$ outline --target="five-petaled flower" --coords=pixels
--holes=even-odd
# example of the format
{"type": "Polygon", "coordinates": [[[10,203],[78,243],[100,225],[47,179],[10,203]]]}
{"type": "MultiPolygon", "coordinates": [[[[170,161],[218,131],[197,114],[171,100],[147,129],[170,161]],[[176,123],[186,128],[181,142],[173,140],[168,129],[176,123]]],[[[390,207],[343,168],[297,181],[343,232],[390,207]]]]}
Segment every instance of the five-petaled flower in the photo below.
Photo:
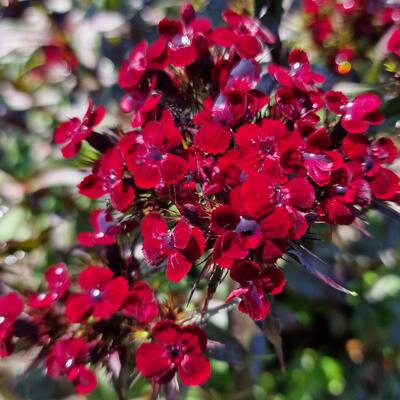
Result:
{"type": "Polygon", "coordinates": [[[207,358],[203,354],[207,345],[207,336],[203,330],[193,325],[189,325],[182,327],[171,321],[165,320],[157,323],[153,328],[151,334],[154,341],[142,344],[137,350],[136,355],[136,366],[142,375],[156,383],[168,383],[177,373],[184,384],[188,386],[202,385],[210,378],[210,364],[207,358]]]}
{"type": "Polygon", "coordinates": [[[73,383],[76,393],[83,394],[87,394],[93,391],[96,386],[97,382],[96,376],[93,371],[86,367],[85,364],[88,360],[89,356],[89,346],[84,340],[76,338],[70,338],[57,340],[52,348],[50,353],[47,357],[46,362],[46,372],[48,376],[56,378],[57,377],[63,376],[73,383]]]}
{"type": "Polygon", "coordinates": [[[258,264],[252,261],[243,261],[234,265],[230,272],[231,278],[240,284],[240,288],[236,289],[229,294],[226,301],[230,301],[237,297],[241,300],[238,307],[241,312],[248,314],[253,320],[263,320],[269,314],[270,308],[270,304],[265,294],[275,295],[279,294],[283,289],[285,285],[285,280],[282,272],[277,266],[266,266],[262,269],[258,264]]]}
{"type": "Polygon", "coordinates": [[[71,322],[81,322],[86,320],[90,316],[101,319],[108,319],[119,310],[125,299],[128,289],[128,284],[125,278],[121,277],[113,278],[113,273],[110,269],[101,267],[91,266],[85,269],[79,274],[77,282],[84,292],[71,295],[66,304],[66,315],[71,322]]]}
{"type": "Polygon", "coordinates": [[[90,198],[96,199],[108,194],[110,195],[110,200],[113,207],[120,211],[124,211],[131,206],[135,196],[134,189],[128,179],[124,178],[124,161],[119,148],[115,147],[108,150],[100,160],[94,166],[92,174],[85,177],[78,186],[80,194],[90,198]]]}
{"type": "Polygon", "coordinates": [[[149,264],[154,266],[159,264],[167,258],[166,277],[173,282],[179,282],[189,271],[196,260],[203,254],[205,245],[205,239],[201,230],[197,227],[191,226],[185,218],[180,219],[173,229],[169,231],[166,221],[160,214],[152,213],[146,216],[142,223],[141,230],[143,237],[143,251],[145,259],[149,264]]]}
{"type": "Polygon", "coordinates": [[[105,109],[103,106],[95,107],[90,99],[87,110],[82,120],[76,117],[62,123],[56,130],[54,136],[54,140],[56,144],[62,144],[63,146],[61,150],[62,154],[65,158],[73,157],[79,150],[81,146],[81,142],[87,138],[92,132],[94,127],[100,123],[103,119],[105,114],[105,109]]]}
{"type": "Polygon", "coordinates": [[[61,299],[66,293],[69,288],[71,283],[71,279],[68,273],[67,266],[63,263],[59,263],[52,266],[46,271],[45,276],[46,283],[47,287],[47,291],[42,292],[33,294],[28,298],[28,305],[34,308],[47,308],[53,304],[57,299],[61,299]]]}

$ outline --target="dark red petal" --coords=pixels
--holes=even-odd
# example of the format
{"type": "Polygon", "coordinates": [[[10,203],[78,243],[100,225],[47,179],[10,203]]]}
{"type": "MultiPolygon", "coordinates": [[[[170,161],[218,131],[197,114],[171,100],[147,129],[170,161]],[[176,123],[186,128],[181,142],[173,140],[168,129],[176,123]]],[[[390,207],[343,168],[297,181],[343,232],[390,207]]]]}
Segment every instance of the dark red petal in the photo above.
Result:
{"type": "Polygon", "coordinates": [[[230,47],[235,43],[237,35],[230,29],[225,27],[219,27],[213,30],[212,37],[215,43],[216,44],[222,47],[230,47]]]}
{"type": "Polygon", "coordinates": [[[400,29],[396,29],[391,35],[387,43],[387,50],[394,53],[398,56],[400,56],[400,29]]]}
{"type": "Polygon", "coordinates": [[[65,315],[73,323],[77,322],[81,322],[87,319],[90,315],[93,309],[92,303],[90,300],[90,296],[86,294],[79,294],[69,298],[66,305],[65,315]]]}
{"type": "Polygon", "coordinates": [[[103,181],[101,178],[94,174],[92,174],[87,176],[79,183],[78,187],[79,193],[89,198],[96,199],[101,197],[105,195],[107,191],[104,186],[103,181]]]}
{"type": "Polygon", "coordinates": [[[250,261],[243,261],[233,265],[230,272],[230,277],[237,282],[244,286],[250,281],[256,280],[261,270],[260,266],[256,262],[250,261]]]}
{"type": "Polygon", "coordinates": [[[313,205],[315,199],[315,195],[314,190],[312,186],[306,179],[302,178],[293,178],[284,186],[285,190],[289,190],[289,201],[292,206],[300,210],[305,211],[309,211],[313,205]]]}
{"type": "Polygon", "coordinates": [[[243,124],[237,131],[234,136],[235,142],[239,147],[244,148],[254,146],[254,140],[258,138],[260,136],[261,132],[260,128],[257,124],[253,124],[247,123],[249,124],[243,124]]]}
{"type": "Polygon", "coordinates": [[[79,368],[78,374],[75,380],[73,381],[75,392],[79,394],[88,394],[94,390],[97,385],[97,381],[95,373],[91,370],[81,365],[79,368]]]}
{"type": "Polygon", "coordinates": [[[276,295],[282,292],[286,282],[283,273],[281,269],[275,266],[267,266],[261,274],[261,277],[263,285],[263,289],[267,292],[272,295],[276,295]]]}
{"type": "Polygon", "coordinates": [[[209,360],[205,356],[194,354],[186,354],[178,366],[178,372],[179,376],[184,384],[188,386],[193,386],[202,385],[209,379],[211,374],[211,370],[209,360]]]}
{"type": "Polygon", "coordinates": [[[175,283],[180,281],[183,277],[187,275],[193,264],[185,258],[179,251],[174,251],[168,258],[167,264],[166,275],[167,279],[175,283]]]}
{"type": "Polygon", "coordinates": [[[361,133],[365,132],[368,128],[369,127],[368,123],[361,119],[355,119],[350,116],[349,117],[345,116],[341,119],[341,124],[344,129],[351,133],[361,133]]]}
{"type": "Polygon", "coordinates": [[[139,372],[145,377],[159,383],[166,383],[172,379],[176,371],[174,364],[169,358],[163,345],[156,343],[144,343],[136,350],[136,366],[139,372]]]}
{"type": "Polygon", "coordinates": [[[242,312],[248,314],[252,319],[257,321],[260,320],[264,320],[270,312],[270,304],[269,302],[262,293],[253,293],[249,292],[247,295],[243,296],[238,308],[242,312]]]}
{"type": "Polygon", "coordinates": [[[181,219],[176,225],[173,230],[171,234],[173,238],[174,247],[180,249],[184,249],[187,245],[190,239],[191,234],[192,230],[191,227],[185,219],[181,219]]]}
{"type": "Polygon", "coordinates": [[[160,214],[156,213],[149,213],[143,220],[141,226],[141,232],[144,237],[151,237],[158,238],[162,235],[165,235],[168,231],[167,224],[165,220],[160,214]]]}
{"type": "Polygon", "coordinates": [[[238,53],[241,57],[248,58],[254,58],[261,53],[262,49],[262,45],[258,38],[252,35],[241,35],[237,37],[236,43],[236,48],[238,53]]]}
{"type": "Polygon", "coordinates": [[[72,141],[63,147],[61,149],[62,156],[65,158],[70,158],[75,156],[79,150],[81,146],[81,144],[80,142],[76,142],[72,141]]]}
{"type": "Polygon", "coordinates": [[[124,211],[133,205],[134,198],[135,196],[135,192],[132,186],[127,182],[127,181],[123,180],[113,186],[110,195],[111,205],[117,210],[122,212],[124,211]]]}
{"type": "Polygon", "coordinates": [[[170,320],[165,320],[157,322],[153,328],[151,333],[154,339],[162,344],[166,346],[171,345],[178,345],[180,342],[181,328],[174,322],[170,320]]]}
{"type": "Polygon", "coordinates": [[[61,144],[66,143],[66,142],[71,140],[74,134],[79,128],[81,124],[81,120],[75,117],[71,119],[60,124],[56,130],[54,134],[54,140],[56,144],[61,144]]]}
{"type": "Polygon", "coordinates": [[[386,200],[390,200],[396,193],[399,189],[399,177],[392,171],[388,169],[384,168],[380,168],[379,172],[370,183],[371,189],[374,196],[379,199],[386,200]]]}
{"type": "Polygon", "coordinates": [[[77,281],[81,288],[89,292],[92,288],[103,289],[108,282],[113,278],[113,273],[110,269],[106,268],[93,266],[89,266],[80,273],[78,277],[77,281]]]}
{"type": "Polygon", "coordinates": [[[263,232],[264,236],[269,239],[278,239],[286,237],[292,227],[292,221],[288,213],[284,207],[280,207],[275,209],[272,213],[262,220],[260,224],[263,232]]]}
{"type": "Polygon", "coordinates": [[[178,183],[185,175],[187,170],[187,165],[185,160],[180,157],[170,153],[167,153],[163,158],[161,162],[160,167],[162,182],[167,185],[178,183]]]}
{"type": "Polygon", "coordinates": [[[120,149],[117,147],[115,147],[110,149],[105,153],[100,162],[100,174],[104,177],[110,177],[110,176],[114,179],[120,180],[123,175],[123,165],[124,167],[123,158],[120,149]]]}
{"type": "Polygon", "coordinates": [[[235,230],[236,226],[240,223],[240,216],[238,212],[232,207],[227,205],[222,205],[217,208],[212,212],[211,217],[211,228],[215,234],[222,234],[229,230],[235,230]]]}
{"type": "Polygon", "coordinates": [[[137,282],[131,289],[125,299],[122,309],[122,311],[126,316],[134,318],[141,323],[150,323],[159,314],[158,305],[157,301],[153,292],[148,285],[144,282],[137,282]]]}
{"type": "Polygon", "coordinates": [[[166,137],[166,134],[163,128],[160,123],[156,122],[149,122],[144,126],[142,130],[142,134],[144,141],[148,146],[152,146],[158,149],[160,149],[162,146],[166,137]]]}
{"type": "Polygon", "coordinates": [[[178,67],[184,67],[189,65],[196,61],[198,55],[196,49],[196,48],[193,44],[188,46],[183,47],[179,47],[175,49],[170,52],[170,63],[175,66],[178,67]]]}
{"type": "Polygon", "coordinates": [[[341,112],[340,107],[345,104],[347,103],[347,99],[345,95],[341,92],[333,91],[329,91],[325,96],[325,98],[326,104],[329,110],[337,114],[341,114],[341,112]]]}
{"type": "Polygon", "coordinates": [[[264,241],[263,254],[263,261],[266,263],[270,263],[275,262],[278,258],[282,257],[287,245],[287,241],[272,240],[268,240],[268,239],[264,241]]]}
{"type": "Polygon", "coordinates": [[[14,322],[19,316],[22,312],[24,307],[24,303],[20,295],[15,292],[10,293],[2,296],[0,296],[0,316],[5,318],[9,322],[14,322]]]}
{"type": "Polygon", "coordinates": [[[365,135],[353,134],[349,134],[343,139],[342,146],[342,150],[345,155],[352,160],[359,161],[363,161],[367,155],[369,146],[368,139],[365,135]]]}
{"type": "Polygon", "coordinates": [[[329,199],[326,203],[326,208],[329,221],[333,224],[348,225],[355,221],[355,211],[352,205],[345,204],[334,199],[329,199]]]}
{"type": "Polygon", "coordinates": [[[213,154],[223,153],[228,149],[231,138],[231,133],[228,128],[218,124],[207,124],[200,128],[195,136],[194,141],[195,146],[199,148],[203,151],[213,154]]]}
{"type": "Polygon", "coordinates": [[[142,189],[149,189],[154,188],[159,185],[161,181],[161,177],[160,166],[157,164],[142,164],[135,169],[133,178],[136,185],[137,186],[142,189]]]}

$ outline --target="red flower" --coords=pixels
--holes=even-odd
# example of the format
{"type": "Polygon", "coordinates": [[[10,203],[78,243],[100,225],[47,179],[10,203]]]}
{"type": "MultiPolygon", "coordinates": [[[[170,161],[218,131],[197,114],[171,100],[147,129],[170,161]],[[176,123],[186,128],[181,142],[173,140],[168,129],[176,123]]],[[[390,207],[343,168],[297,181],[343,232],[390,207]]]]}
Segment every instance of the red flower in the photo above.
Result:
{"type": "Polygon", "coordinates": [[[263,269],[256,263],[252,261],[243,261],[234,265],[230,272],[231,278],[240,284],[240,288],[235,290],[230,293],[226,301],[230,301],[238,296],[241,300],[238,307],[241,312],[248,314],[253,320],[264,320],[269,313],[270,309],[270,304],[266,297],[266,294],[275,295],[280,293],[283,289],[285,285],[285,281],[284,276],[280,269],[274,266],[268,266],[263,269]]]}
{"type": "Polygon", "coordinates": [[[115,235],[116,227],[111,214],[105,210],[98,209],[91,212],[89,219],[92,226],[95,232],[82,232],[77,235],[77,242],[84,246],[91,247],[97,245],[107,245],[114,244],[116,241],[115,235]]]}
{"type": "Polygon", "coordinates": [[[48,291],[31,295],[28,299],[28,305],[34,308],[47,308],[53,304],[55,300],[59,299],[63,297],[67,291],[71,283],[71,279],[68,273],[67,266],[63,263],[59,263],[52,266],[47,270],[45,274],[45,278],[48,291]]]}
{"type": "Polygon", "coordinates": [[[273,64],[268,67],[268,72],[283,86],[290,88],[296,88],[304,92],[315,92],[318,90],[316,86],[324,81],[324,77],[320,74],[312,72],[308,58],[305,52],[299,49],[295,49],[290,52],[288,60],[290,69],[289,70],[279,65],[273,64]]]}
{"type": "Polygon", "coordinates": [[[206,18],[195,18],[194,9],[192,15],[192,16],[184,21],[184,25],[182,22],[165,18],[158,23],[158,30],[161,38],[165,38],[171,65],[178,67],[183,67],[192,64],[199,56],[197,44],[199,40],[206,44],[205,37],[211,30],[211,22],[206,18]]]}
{"type": "Polygon", "coordinates": [[[397,193],[399,186],[399,177],[392,171],[382,166],[381,164],[391,164],[397,157],[397,150],[391,139],[385,138],[380,138],[370,143],[365,135],[355,134],[350,134],[343,140],[342,149],[345,155],[350,159],[359,163],[362,174],[369,182],[374,196],[379,199],[385,200],[389,200],[397,193]]]}
{"type": "Polygon", "coordinates": [[[14,324],[17,319],[23,311],[24,305],[22,298],[15,292],[10,293],[0,297],[0,358],[5,357],[12,353],[14,346],[12,342],[12,337],[14,330],[14,324]]]}
{"type": "Polygon", "coordinates": [[[211,217],[211,228],[216,235],[221,235],[217,240],[214,247],[213,257],[216,263],[223,268],[230,268],[235,261],[245,258],[248,254],[250,249],[255,249],[262,243],[263,237],[260,225],[257,221],[243,217],[237,210],[230,206],[226,205],[222,205],[213,211],[211,217]]]}
{"type": "Polygon", "coordinates": [[[332,178],[332,183],[329,189],[329,197],[325,200],[321,202],[321,206],[325,211],[328,222],[332,224],[340,224],[345,225],[350,224],[354,221],[357,212],[354,206],[367,207],[371,202],[372,195],[370,186],[366,180],[362,179],[355,174],[351,167],[352,165],[350,164],[334,172],[332,178]]]}
{"type": "Polygon", "coordinates": [[[145,189],[154,188],[160,185],[168,185],[178,183],[185,175],[187,168],[186,163],[184,159],[169,152],[180,145],[182,141],[182,136],[179,130],[175,128],[171,114],[168,112],[164,112],[160,122],[148,122],[143,128],[141,133],[132,132],[123,138],[120,143],[120,147],[124,156],[128,169],[132,172],[135,183],[139,188],[145,189]]]}
{"type": "Polygon", "coordinates": [[[143,251],[146,262],[151,265],[157,265],[167,258],[167,264],[166,275],[168,279],[174,282],[179,282],[189,271],[195,261],[203,254],[205,245],[205,239],[200,229],[196,227],[192,227],[185,219],[181,219],[171,231],[169,232],[165,219],[160,215],[156,213],[151,213],[146,216],[142,223],[141,231],[144,238],[143,245],[143,251]]]}
{"type": "Polygon", "coordinates": [[[91,266],[82,271],[79,275],[77,280],[79,285],[84,291],[84,293],[75,294],[69,298],[66,307],[66,315],[71,322],[84,322],[89,316],[93,316],[94,318],[107,319],[119,310],[125,298],[128,291],[128,285],[126,279],[122,277],[118,277],[113,279],[113,275],[112,271],[106,268],[91,266]]]}
{"type": "Polygon", "coordinates": [[[121,309],[124,315],[134,318],[141,323],[149,323],[155,319],[159,314],[158,303],[153,292],[146,282],[136,282],[133,286],[129,291],[126,297],[121,309]]]}
{"type": "Polygon", "coordinates": [[[124,162],[119,148],[115,147],[116,148],[109,149],[94,167],[92,174],[84,178],[78,186],[79,190],[79,193],[90,198],[97,199],[109,193],[112,206],[119,211],[123,211],[130,207],[134,199],[135,193],[133,188],[130,184],[128,180],[124,178],[124,162]]]}
{"type": "Polygon", "coordinates": [[[46,360],[46,372],[49,377],[57,377],[64,376],[73,383],[76,393],[83,394],[87,394],[93,391],[97,384],[95,373],[83,365],[88,361],[89,351],[87,343],[81,339],[71,338],[69,339],[61,339],[56,342],[46,360]]]}
{"type": "Polygon", "coordinates": [[[241,58],[254,58],[262,52],[263,48],[263,43],[271,44],[275,43],[275,38],[273,34],[265,28],[260,25],[257,21],[247,16],[240,15],[231,10],[225,10],[222,14],[223,19],[227,23],[228,27],[220,27],[215,29],[212,36],[215,43],[222,47],[230,48],[233,46],[236,51],[241,58]]]}
{"type": "Polygon", "coordinates": [[[383,121],[383,116],[378,110],[382,101],[376,95],[369,93],[362,94],[356,97],[352,101],[348,101],[345,95],[341,92],[331,91],[327,93],[325,98],[328,109],[334,113],[342,116],[341,121],[342,127],[351,133],[361,133],[366,131],[370,125],[380,125],[383,121]]]}
{"type": "Polygon", "coordinates": [[[398,28],[392,33],[387,43],[387,49],[389,52],[393,52],[395,54],[400,57],[400,28],[398,28]]]}
{"type": "Polygon", "coordinates": [[[206,348],[207,342],[207,337],[204,331],[193,325],[182,327],[171,321],[161,321],[156,324],[152,330],[153,341],[150,343],[144,343],[137,349],[136,356],[136,365],[141,374],[154,382],[164,384],[172,380],[172,379],[177,372],[184,385],[193,386],[202,385],[210,378],[210,364],[207,358],[203,354],[206,348]]]}
{"type": "Polygon", "coordinates": [[[74,156],[80,148],[81,142],[89,136],[92,132],[93,128],[103,120],[105,113],[105,108],[102,106],[94,107],[93,102],[89,99],[89,106],[82,120],[75,117],[61,124],[55,131],[54,138],[56,144],[63,144],[61,151],[64,158],[69,158],[74,156]]]}
{"type": "Polygon", "coordinates": [[[240,148],[239,163],[245,172],[250,173],[270,173],[275,170],[275,174],[280,171],[280,162],[281,154],[288,148],[296,148],[301,144],[302,140],[296,133],[287,131],[285,125],[279,121],[268,119],[263,119],[261,127],[256,124],[245,124],[240,127],[235,135],[235,142],[240,148]]]}

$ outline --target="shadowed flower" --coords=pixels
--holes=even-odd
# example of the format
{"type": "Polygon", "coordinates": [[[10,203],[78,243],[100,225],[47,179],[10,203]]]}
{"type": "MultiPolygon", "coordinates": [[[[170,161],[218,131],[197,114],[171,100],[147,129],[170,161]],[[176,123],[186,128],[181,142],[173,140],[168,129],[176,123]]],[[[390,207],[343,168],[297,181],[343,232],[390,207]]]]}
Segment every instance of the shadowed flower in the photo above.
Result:
{"type": "Polygon", "coordinates": [[[47,375],[53,378],[63,376],[74,384],[75,392],[79,394],[87,394],[93,391],[97,384],[95,373],[83,365],[88,361],[89,353],[89,348],[87,343],[83,339],[70,338],[68,339],[61,339],[56,342],[46,360],[46,371],[47,375]]]}
{"type": "Polygon", "coordinates": [[[231,278],[240,284],[240,288],[235,290],[230,293],[226,301],[230,301],[237,297],[241,299],[238,307],[241,312],[248,314],[253,320],[264,320],[270,311],[270,304],[266,297],[266,294],[275,295],[280,293],[283,289],[285,285],[285,280],[282,272],[278,267],[272,266],[268,266],[263,269],[256,263],[252,261],[243,261],[234,265],[230,272],[231,278]]]}
{"type": "Polygon", "coordinates": [[[182,327],[171,321],[160,321],[152,328],[152,342],[143,344],[137,349],[136,356],[136,366],[142,375],[156,383],[165,384],[172,380],[177,372],[184,385],[191,386],[203,385],[210,378],[210,364],[207,358],[203,354],[206,348],[207,342],[207,336],[204,331],[193,325],[182,327]]]}

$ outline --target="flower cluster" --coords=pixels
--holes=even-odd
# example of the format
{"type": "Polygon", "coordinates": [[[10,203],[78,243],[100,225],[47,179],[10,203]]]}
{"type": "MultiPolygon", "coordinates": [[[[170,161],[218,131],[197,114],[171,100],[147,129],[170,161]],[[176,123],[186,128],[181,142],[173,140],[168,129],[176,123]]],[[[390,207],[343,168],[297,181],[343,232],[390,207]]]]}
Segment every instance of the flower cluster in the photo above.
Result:
{"type": "Polygon", "coordinates": [[[400,22],[400,11],[395,3],[363,0],[352,0],[348,1],[336,0],[302,0],[302,12],[307,30],[310,32],[314,47],[334,72],[341,75],[345,75],[351,72],[354,64],[366,61],[366,49],[373,47],[382,36],[400,22]]]}
{"type": "Polygon", "coordinates": [[[209,19],[197,16],[191,5],[184,5],[180,20],[164,18],[158,25],[159,38],[153,43],[141,42],[134,48],[120,69],[119,82],[125,93],[120,102],[121,111],[130,115],[132,127],[126,132],[116,129],[101,133],[94,131],[103,118],[105,110],[90,103],[85,116],[62,123],[55,133],[55,142],[62,145],[63,157],[74,156],[85,139],[99,154],[89,173],[78,186],[79,194],[92,199],[106,198],[106,208],[93,210],[90,219],[92,231],[79,233],[77,242],[99,256],[99,265],[87,265],[74,280],[63,263],[47,269],[45,291],[30,294],[25,304],[19,295],[12,293],[0,298],[0,324],[1,356],[9,354],[16,343],[22,348],[32,343],[41,343],[47,374],[52,377],[63,376],[73,384],[77,393],[88,393],[96,386],[96,378],[89,366],[104,365],[113,374],[124,368],[135,368],[156,387],[168,383],[177,375],[184,385],[203,385],[210,376],[210,363],[204,354],[207,348],[207,336],[203,329],[209,301],[224,277],[230,275],[232,291],[225,300],[256,321],[264,320],[269,314],[271,297],[280,293],[285,285],[284,273],[278,261],[295,250],[316,222],[331,225],[350,224],[374,202],[399,201],[399,178],[389,167],[397,157],[397,149],[390,138],[372,138],[366,134],[370,126],[382,124],[381,98],[369,92],[350,99],[340,92],[322,90],[323,76],[313,71],[306,53],[298,48],[290,52],[287,65],[263,64],[264,54],[275,42],[275,36],[257,21],[229,10],[222,13],[226,25],[213,30],[209,19]],[[185,279],[204,280],[208,289],[200,319],[180,315],[175,304],[162,304],[154,292],[165,279],[172,285],[185,279]],[[274,90],[264,92],[260,81],[267,76],[275,81],[274,90]],[[21,323],[29,327],[30,335],[22,335],[18,327],[21,323]],[[163,277],[154,284],[153,276],[163,277]]]}

